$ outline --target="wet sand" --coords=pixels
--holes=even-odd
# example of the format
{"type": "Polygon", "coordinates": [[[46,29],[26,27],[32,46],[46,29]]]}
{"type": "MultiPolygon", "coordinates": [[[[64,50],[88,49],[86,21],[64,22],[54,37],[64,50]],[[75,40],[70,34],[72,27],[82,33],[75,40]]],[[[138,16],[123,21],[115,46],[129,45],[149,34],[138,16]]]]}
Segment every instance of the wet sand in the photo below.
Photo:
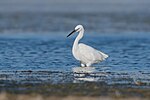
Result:
{"type": "Polygon", "coordinates": [[[59,97],[54,96],[44,97],[41,95],[12,95],[4,93],[1,93],[0,96],[0,100],[11,100],[9,99],[14,100],[150,100],[147,98],[142,98],[136,97],[122,98],[118,98],[104,97],[97,97],[83,96],[73,96],[59,97]]]}
{"type": "Polygon", "coordinates": [[[134,85],[109,85],[111,86],[104,84],[106,83],[82,83],[60,84],[35,84],[31,83],[33,84],[11,84],[6,87],[4,85],[3,87],[1,86],[0,100],[42,100],[84,100],[126,100],[149,100],[150,98],[150,90],[149,86],[145,86],[148,88],[141,88],[144,86],[134,85]]]}

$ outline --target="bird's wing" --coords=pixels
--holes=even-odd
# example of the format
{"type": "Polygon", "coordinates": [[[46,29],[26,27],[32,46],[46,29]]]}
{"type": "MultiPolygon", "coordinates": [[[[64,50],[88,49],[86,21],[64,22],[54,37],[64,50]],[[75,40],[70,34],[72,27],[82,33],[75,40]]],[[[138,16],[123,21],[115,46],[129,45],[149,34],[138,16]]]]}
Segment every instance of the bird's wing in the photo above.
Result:
{"type": "Polygon", "coordinates": [[[79,50],[80,54],[81,55],[85,57],[85,58],[91,61],[101,61],[108,57],[108,56],[100,51],[97,50],[89,46],[82,43],[79,44],[79,48],[80,52],[79,50]]]}

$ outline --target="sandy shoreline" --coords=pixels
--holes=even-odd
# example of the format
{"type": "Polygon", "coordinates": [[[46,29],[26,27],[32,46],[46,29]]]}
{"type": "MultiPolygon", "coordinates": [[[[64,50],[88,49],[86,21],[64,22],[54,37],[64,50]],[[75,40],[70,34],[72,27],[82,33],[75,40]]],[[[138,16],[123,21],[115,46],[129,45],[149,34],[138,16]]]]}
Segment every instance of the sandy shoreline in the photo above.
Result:
{"type": "Polygon", "coordinates": [[[0,87],[1,91],[0,92],[0,100],[149,100],[150,98],[150,89],[148,88],[149,86],[147,88],[143,88],[140,86],[136,86],[130,85],[132,86],[118,85],[112,85],[110,86],[105,84],[87,83],[80,83],[73,84],[73,83],[71,84],[21,84],[12,84],[6,87],[7,86],[0,87]]]}
{"type": "Polygon", "coordinates": [[[2,92],[4,93],[0,93],[0,100],[149,100],[148,98],[132,97],[128,97],[124,98],[120,97],[115,97],[111,98],[113,97],[95,96],[97,97],[93,96],[95,97],[89,96],[47,96],[45,97],[41,95],[33,94],[28,95],[26,94],[12,94],[6,93],[2,92]]]}

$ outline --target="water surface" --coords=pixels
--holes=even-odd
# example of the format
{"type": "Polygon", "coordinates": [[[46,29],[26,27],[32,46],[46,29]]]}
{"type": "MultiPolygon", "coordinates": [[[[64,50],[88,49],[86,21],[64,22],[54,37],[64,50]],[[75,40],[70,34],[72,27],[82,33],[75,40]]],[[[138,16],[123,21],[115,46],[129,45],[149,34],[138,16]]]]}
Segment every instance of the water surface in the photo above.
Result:
{"type": "Polygon", "coordinates": [[[44,83],[42,82],[55,84],[64,83],[76,83],[91,82],[111,84],[131,84],[129,85],[141,84],[149,87],[150,83],[150,62],[149,64],[150,56],[150,47],[149,42],[150,44],[149,34],[138,34],[140,35],[132,34],[126,34],[122,35],[112,34],[107,34],[86,33],[84,37],[81,42],[83,42],[91,46],[104,52],[109,55],[108,59],[102,63],[96,64],[90,67],[80,67],[79,62],[74,59],[71,52],[71,48],[75,37],[74,36],[70,38],[66,38],[67,34],[56,34],[58,35],[50,34],[14,34],[13,36],[8,34],[0,34],[0,76],[1,86],[7,83],[11,82],[28,83],[44,83]]]}

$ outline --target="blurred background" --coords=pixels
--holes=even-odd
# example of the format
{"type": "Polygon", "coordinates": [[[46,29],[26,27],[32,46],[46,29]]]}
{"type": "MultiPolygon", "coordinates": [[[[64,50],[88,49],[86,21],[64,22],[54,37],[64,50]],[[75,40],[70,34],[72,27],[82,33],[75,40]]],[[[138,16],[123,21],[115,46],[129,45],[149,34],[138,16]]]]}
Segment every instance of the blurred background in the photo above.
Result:
{"type": "MultiPolygon", "coordinates": [[[[122,98],[127,97],[138,97],[143,99],[145,97],[150,98],[150,44],[149,46],[150,40],[150,17],[150,0],[0,0],[0,93],[5,92],[13,95],[20,94],[31,94],[37,93],[46,96],[64,96],[70,95],[81,96],[98,96],[118,97],[122,98]],[[71,51],[75,36],[67,38],[66,37],[74,28],[77,24],[82,24],[85,29],[84,39],[80,41],[97,49],[109,55],[109,58],[105,61],[88,68],[84,68],[80,67],[80,63],[73,56],[71,51]]],[[[8,98],[17,97],[4,94],[0,94],[0,98],[8,96],[8,98]]]]}
{"type": "Polygon", "coordinates": [[[87,0],[53,0],[0,0],[0,33],[10,33],[8,32],[15,33],[20,33],[37,32],[41,33],[48,32],[68,32],[78,24],[83,24],[88,32],[107,33],[118,33],[149,32],[150,30],[150,1],[148,0],[93,0],[95,1],[87,0]]]}

